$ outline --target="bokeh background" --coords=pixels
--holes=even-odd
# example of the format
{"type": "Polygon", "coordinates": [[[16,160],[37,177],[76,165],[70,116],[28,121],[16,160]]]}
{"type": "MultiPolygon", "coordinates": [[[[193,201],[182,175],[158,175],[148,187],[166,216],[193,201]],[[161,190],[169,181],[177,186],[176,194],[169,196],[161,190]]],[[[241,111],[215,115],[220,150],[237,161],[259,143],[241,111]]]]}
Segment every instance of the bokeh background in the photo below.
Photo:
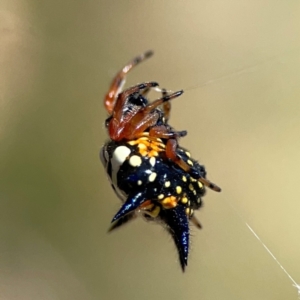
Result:
{"type": "Polygon", "coordinates": [[[299,184],[300,148],[300,4],[299,0],[279,1],[221,1],[105,1],[61,0],[47,1],[1,0],[0,7],[0,300],[83,299],[90,300],[131,299],[232,299],[297,299],[297,292],[292,283],[247,227],[247,221],[295,280],[300,282],[300,197],[299,184]],[[155,56],[130,73],[127,86],[152,79],[171,90],[186,89],[185,95],[174,101],[171,122],[175,128],[188,130],[189,135],[180,142],[207,167],[209,178],[224,188],[220,195],[209,190],[204,199],[205,207],[197,214],[203,225],[202,232],[192,228],[192,241],[189,265],[185,274],[181,273],[173,241],[160,226],[148,224],[141,219],[112,234],[106,234],[110,221],[120,204],[110,187],[98,157],[99,150],[107,138],[104,126],[106,115],[102,101],[112,77],[128,60],[148,49],[155,49],[155,56]]]}

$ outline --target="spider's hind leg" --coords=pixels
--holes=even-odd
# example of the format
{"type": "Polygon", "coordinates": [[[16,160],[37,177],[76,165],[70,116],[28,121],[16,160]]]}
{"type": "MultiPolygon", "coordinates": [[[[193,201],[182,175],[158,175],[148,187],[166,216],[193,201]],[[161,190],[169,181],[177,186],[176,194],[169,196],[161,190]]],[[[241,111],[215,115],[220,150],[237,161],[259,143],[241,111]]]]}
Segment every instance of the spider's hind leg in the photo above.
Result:
{"type": "Polygon", "coordinates": [[[188,173],[194,178],[201,182],[204,185],[217,192],[221,192],[221,188],[204,177],[198,169],[193,167],[183,160],[176,152],[178,144],[177,139],[170,139],[167,141],[166,148],[166,154],[168,158],[172,160],[181,168],[188,173]]]}
{"type": "MultiPolygon", "coordinates": [[[[171,104],[169,101],[162,103],[163,114],[164,112],[165,123],[167,123],[170,116],[171,104]]],[[[154,88],[154,89],[162,93],[162,97],[164,97],[168,96],[168,93],[166,89],[164,88],[161,89],[157,87],[154,88]]],[[[144,89],[141,93],[142,96],[146,97],[149,92],[150,92],[151,88],[144,89]]]]}
{"type": "Polygon", "coordinates": [[[199,229],[202,229],[202,226],[199,220],[193,215],[191,219],[192,223],[199,229]]]}

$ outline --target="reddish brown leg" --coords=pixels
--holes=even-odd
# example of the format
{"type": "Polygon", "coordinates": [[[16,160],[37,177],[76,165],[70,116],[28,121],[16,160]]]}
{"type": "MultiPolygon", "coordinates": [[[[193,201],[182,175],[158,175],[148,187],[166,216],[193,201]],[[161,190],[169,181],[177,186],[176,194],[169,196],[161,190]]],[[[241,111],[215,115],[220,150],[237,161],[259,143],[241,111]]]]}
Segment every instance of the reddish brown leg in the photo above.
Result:
{"type": "MultiPolygon", "coordinates": [[[[169,119],[171,107],[171,103],[168,101],[163,103],[163,108],[164,116],[167,124],[168,119],[169,119]]],[[[146,89],[142,92],[141,93],[142,96],[146,97],[148,93],[148,92],[152,89],[148,88],[146,89]]],[[[162,96],[163,97],[164,97],[168,95],[167,90],[163,88],[162,90],[161,88],[162,96]]]]}
{"type": "MultiPolygon", "coordinates": [[[[129,135],[132,131],[130,127],[135,125],[136,123],[134,120],[136,115],[139,111],[134,111],[130,114],[131,113],[127,114],[126,119],[123,119],[123,110],[124,104],[127,98],[131,94],[136,93],[146,88],[158,86],[158,83],[154,82],[149,82],[147,83],[143,83],[130,88],[119,94],[118,98],[113,111],[111,120],[109,121],[108,128],[109,134],[111,139],[116,141],[125,138],[129,139],[132,137],[129,135]]],[[[150,126],[154,126],[155,122],[153,118],[156,115],[150,114],[143,119],[153,119],[150,126]]],[[[156,118],[157,121],[157,115],[156,118]]]]}
{"type": "Polygon", "coordinates": [[[200,175],[196,176],[194,176],[192,168],[183,160],[176,154],[177,146],[177,140],[175,139],[170,139],[167,141],[166,148],[166,154],[168,158],[172,160],[185,171],[190,174],[198,180],[203,184],[208,187],[215,191],[220,192],[221,190],[219,187],[205,178],[201,177],[200,175]]]}
{"type": "MultiPolygon", "coordinates": [[[[159,99],[154,101],[153,103],[149,104],[144,108],[141,108],[134,116],[131,121],[130,127],[132,131],[132,136],[136,136],[140,134],[145,130],[151,126],[155,125],[155,123],[151,123],[151,124],[145,121],[146,120],[148,116],[152,116],[152,111],[157,107],[165,102],[169,101],[179,96],[183,93],[183,91],[179,91],[163,97],[159,99]]],[[[156,121],[157,119],[158,115],[157,117],[156,115],[156,121]]],[[[116,107],[118,104],[117,102],[116,107]]]]}
{"type": "Polygon", "coordinates": [[[136,120],[134,116],[130,122],[128,122],[124,130],[124,138],[126,135],[126,139],[133,139],[140,136],[148,128],[155,125],[157,123],[158,115],[159,114],[148,114],[147,116],[146,114],[142,120],[136,120]]]}
{"type": "Polygon", "coordinates": [[[141,95],[144,97],[146,97],[149,92],[150,92],[151,88],[147,88],[141,92],[141,95]]]}
{"type": "Polygon", "coordinates": [[[163,125],[159,126],[152,127],[149,131],[149,137],[162,138],[164,139],[177,138],[185,136],[188,133],[185,131],[170,131],[170,129],[163,125]]]}
{"type": "Polygon", "coordinates": [[[196,227],[200,229],[202,228],[202,226],[198,219],[194,216],[192,216],[191,220],[196,227]]]}
{"type": "Polygon", "coordinates": [[[163,96],[163,97],[156,100],[147,106],[144,110],[145,113],[148,113],[157,107],[163,104],[164,103],[169,101],[173,99],[182,95],[183,94],[183,90],[182,90],[171,94],[163,96]]]}
{"type": "Polygon", "coordinates": [[[215,184],[209,181],[208,179],[202,177],[198,179],[202,184],[217,192],[221,192],[221,188],[219,187],[215,184]]]}
{"type": "Polygon", "coordinates": [[[123,138],[132,139],[140,135],[148,128],[155,125],[158,119],[158,114],[152,111],[158,106],[164,102],[168,101],[181,95],[183,91],[176,92],[172,94],[166,96],[155,101],[144,108],[142,108],[138,111],[126,116],[126,120],[122,123],[121,118],[122,120],[123,111],[122,109],[128,95],[132,94],[139,91],[139,90],[157,86],[158,84],[154,82],[146,83],[130,88],[119,95],[115,106],[113,114],[113,118],[109,124],[109,131],[110,137],[114,140],[120,140],[123,138]]]}
{"type": "Polygon", "coordinates": [[[176,152],[178,144],[176,139],[170,139],[167,141],[166,148],[166,156],[173,161],[178,165],[185,171],[189,173],[191,170],[190,166],[177,155],[176,152]]]}
{"type": "MultiPolygon", "coordinates": [[[[169,101],[163,103],[163,109],[164,115],[166,122],[167,123],[170,116],[171,104],[169,101]]],[[[162,89],[162,96],[165,97],[168,95],[168,94],[166,90],[167,89],[162,89]]]]}
{"type": "Polygon", "coordinates": [[[104,102],[105,107],[109,114],[111,114],[113,110],[118,94],[120,93],[123,85],[124,85],[125,81],[125,77],[128,72],[135,66],[146,59],[152,56],[154,52],[150,51],[148,51],[143,54],[140,55],[135,58],[119,71],[113,80],[110,87],[108,92],[105,97],[104,102]]]}
{"type": "Polygon", "coordinates": [[[115,105],[113,114],[116,119],[120,120],[123,114],[123,107],[126,100],[129,95],[139,92],[141,90],[149,88],[158,86],[158,83],[154,82],[149,82],[145,83],[139,84],[128,89],[119,94],[118,98],[115,105]]]}

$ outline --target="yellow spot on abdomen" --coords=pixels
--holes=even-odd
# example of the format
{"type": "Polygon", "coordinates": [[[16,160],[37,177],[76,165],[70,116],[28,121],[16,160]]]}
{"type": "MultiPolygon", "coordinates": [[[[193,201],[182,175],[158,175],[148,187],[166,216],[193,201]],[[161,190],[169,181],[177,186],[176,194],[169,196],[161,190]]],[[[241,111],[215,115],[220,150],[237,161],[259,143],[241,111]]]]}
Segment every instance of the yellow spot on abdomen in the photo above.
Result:
{"type": "Polygon", "coordinates": [[[168,208],[167,209],[176,207],[177,205],[176,197],[174,196],[169,196],[171,197],[167,197],[161,202],[164,208],[168,208]]]}
{"type": "Polygon", "coordinates": [[[182,203],[185,204],[188,202],[188,198],[187,197],[183,197],[181,200],[182,203]]]}
{"type": "Polygon", "coordinates": [[[187,163],[192,166],[193,166],[193,162],[189,159],[188,158],[187,163]]]}
{"type": "Polygon", "coordinates": [[[182,190],[181,186],[177,186],[176,189],[177,194],[179,194],[183,191],[182,190]]]}

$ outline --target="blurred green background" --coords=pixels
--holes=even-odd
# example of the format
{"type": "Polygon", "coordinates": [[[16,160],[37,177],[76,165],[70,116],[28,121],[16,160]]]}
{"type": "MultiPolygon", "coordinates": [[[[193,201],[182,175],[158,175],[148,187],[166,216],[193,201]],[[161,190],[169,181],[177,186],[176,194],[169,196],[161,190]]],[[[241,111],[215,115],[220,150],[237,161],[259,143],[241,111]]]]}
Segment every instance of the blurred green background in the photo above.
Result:
{"type": "Polygon", "coordinates": [[[297,292],[288,278],[246,227],[245,222],[250,224],[296,281],[300,282],[299,200],[300,132],[300,4],[299,0],[279,1],[170,1],[89,1],[77,0],[47,1],[1,0],[0,5],[0,251],[0,299],[16,300],[65,299],[102,299],[173,299],[296,299],[297,292]],[[172,90],[185,89],[187,93],[174,101],[171,122],[175,128],[188,130],[189,135],[180,142],[207,167],[209,178],[224,189],[220,195],[209,190],[204,200],[205,206],[197,215],[204,227],[201,232],[193,228],[189,265],[185,274],[181,273],[173,241],[160,226],[148,224],[141,219],[112,234],[106,234],[110,221],[120,204],[110,187],[98,157],[99,150],[107,138],[104,123],[106,116],[102,102],[112,77],[128,60],[148,49],[155,49],[155,56],[133,71],[127,80],[128,85],[155,79],[162,86],[172,90]]]}

